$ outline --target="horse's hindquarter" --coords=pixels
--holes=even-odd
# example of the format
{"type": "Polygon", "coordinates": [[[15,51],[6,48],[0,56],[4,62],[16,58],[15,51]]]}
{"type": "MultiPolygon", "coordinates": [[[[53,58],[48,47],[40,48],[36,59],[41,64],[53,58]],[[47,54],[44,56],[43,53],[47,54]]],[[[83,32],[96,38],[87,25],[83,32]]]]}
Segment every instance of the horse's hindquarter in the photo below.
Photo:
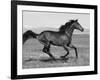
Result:
{"type": "Polygon", "coordinates": [[[45,36],[45,32],[41,32],[38,36],[38,40],[41,41],[46,40],[45,36]]]}

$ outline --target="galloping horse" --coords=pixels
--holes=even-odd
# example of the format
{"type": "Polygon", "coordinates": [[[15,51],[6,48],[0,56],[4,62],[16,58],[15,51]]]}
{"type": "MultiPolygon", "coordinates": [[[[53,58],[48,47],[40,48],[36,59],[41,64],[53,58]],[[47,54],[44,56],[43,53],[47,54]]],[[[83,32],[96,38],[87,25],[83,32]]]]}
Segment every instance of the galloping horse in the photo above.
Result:
{"type": "Polygon", "coordinates": [[[73,45],[71,44],[73,31],[76,29],[82,31],[84,31],[84,27],[83,29],[82,27],[79,23],[78,20],[70,20],[70,21],[65,23],[65,25],[62,25],[59,29],[59,31],[51,31],[47,30],[49,31],[44,31],[39,34],[37,34],[33,32],[30,30],[26,31],[23,35],[23,45],[25,43],[27,39],[31,38],[35,38],[41,43],[45,46],[44,47],[42,51],[45,53],[47,53],[51,58],[55,60],[55,58],[50,52],[50,45],[61,46],[68,52],[64,55],[60,57],[64,59],[69,53],[69,51],[68,47],[73,48],[74,49],[76,54],[76,58],[78,58],[77,48],[73,45]]]}

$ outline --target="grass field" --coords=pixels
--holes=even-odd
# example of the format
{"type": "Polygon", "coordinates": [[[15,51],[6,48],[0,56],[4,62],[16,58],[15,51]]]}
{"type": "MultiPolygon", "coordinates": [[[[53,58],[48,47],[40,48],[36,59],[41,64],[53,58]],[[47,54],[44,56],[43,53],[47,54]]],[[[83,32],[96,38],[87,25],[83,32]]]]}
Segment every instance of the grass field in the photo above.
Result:
{"type": "Polygon", "coordinates": [[[75,54],[74,50],[70,49],[70,53],[66,59],[64,60],[59,57],[63,55],[67,53],[66,52],[62,47],[55,46],[51,46],[51,53],[55,56],[56,60],[57,61],[54,61],[51,59],[50,58],[47,54],[42,52],[43,46],[39,41],[35,39],[31,39],[27,40],[27,41],[23,46],[23,50],[22,57],[23,55],[22,59],[23,65],[22,64],[23,69],[30,68],[38,68],[53,67],[60,67],[67,66],[65,67],[70,66],[88,66],[90,62],[89,60],[90,60],[90,54],[89,50],[90,50],[89,44],[90,46],[89,41],[89,35],[87,34],[74,34],[72,40],[72,44],[76,46],[78,51],[78,55],[79,57],[75,62],[75,54]]]}

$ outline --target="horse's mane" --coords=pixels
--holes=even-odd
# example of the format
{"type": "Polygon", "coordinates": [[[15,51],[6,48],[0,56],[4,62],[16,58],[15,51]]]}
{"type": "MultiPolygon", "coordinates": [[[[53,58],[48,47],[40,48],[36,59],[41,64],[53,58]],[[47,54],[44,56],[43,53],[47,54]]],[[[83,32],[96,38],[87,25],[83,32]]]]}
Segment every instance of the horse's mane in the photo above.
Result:
{"type": "Polygon", "coordinates": [[[73,22],[75,22],[75,20],[69,20],[69,22],[66,22],[65,25],[61,25],[61,27],[59,29],[60,32],[65,32],[65,29],[68,29],[73,22]]]}

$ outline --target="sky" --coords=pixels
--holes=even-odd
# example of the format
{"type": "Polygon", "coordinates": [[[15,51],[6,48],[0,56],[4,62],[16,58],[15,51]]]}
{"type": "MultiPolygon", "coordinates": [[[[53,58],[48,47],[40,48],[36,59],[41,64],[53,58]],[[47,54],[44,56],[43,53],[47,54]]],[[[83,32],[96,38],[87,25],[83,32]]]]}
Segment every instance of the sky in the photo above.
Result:
{"type": "Polygon", "coordinates": [[[55,12],[57,13],[53,12],[45,12],[41,11],[43,12],[37,11],[23,11],[23,30],[26,29],[42,29],[47,28],[45,29],[50,28],[57,28],[57,29],[62,25],[63,25],[67,22],[72,19],[78,19],[78,21],[81,25],[82,27],[89,30],[90,24],[90,14],[85,14],[87,13],[83,14],[85,13],[69,13],[65,12],[67,13],[55,12]]]}

